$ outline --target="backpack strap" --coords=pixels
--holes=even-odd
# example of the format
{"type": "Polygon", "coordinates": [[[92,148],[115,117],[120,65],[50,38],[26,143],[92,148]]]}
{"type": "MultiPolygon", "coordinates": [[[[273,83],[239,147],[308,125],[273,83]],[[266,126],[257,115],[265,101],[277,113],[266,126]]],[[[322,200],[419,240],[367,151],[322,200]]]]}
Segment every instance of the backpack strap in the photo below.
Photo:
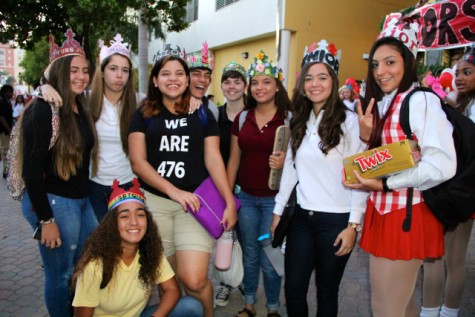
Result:
{"type": "MultiPolygon", "coordinates": [[[[426,92],[435,93],[432,89],[425,87],[416,87],[406,95],[401,105],[399,122],[405,134],[407,139],[412,140],[414,139],[409,120],[410,100],[411,96],[416,92],[421,91],[426,92]]],[[[412,220],[412,204],[414,188],[413,187],[407,189],[406,213],[406,217],[403,222],[402,228],[404,232],[410,231],[412,220]]]]}
{"type": "Polygon", "coordinates": [[[245,121],[247,114],[250,111],[248,110],[244,110],[240,113],[239,120],[239,131],[241,131],[241,129],[245,121]]]}
{"type": "Polygon", "coordinates": [[[52,135],[50,140],[49,149],[53,148],[58,138],[59,134],[60,117],[59,108],[55,107],[52,103],[50,105],[52,112],[52,135]]]}

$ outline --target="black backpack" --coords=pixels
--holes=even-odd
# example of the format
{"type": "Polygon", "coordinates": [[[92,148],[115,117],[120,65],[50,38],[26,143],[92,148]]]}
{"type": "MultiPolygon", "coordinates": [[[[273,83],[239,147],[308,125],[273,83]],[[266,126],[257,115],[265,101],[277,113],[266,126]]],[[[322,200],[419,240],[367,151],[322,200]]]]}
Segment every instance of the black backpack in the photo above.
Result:
{"type": "MultiPolygon", "coordinates": [[[[440,222],[447,228],[452,228],[463,222],[467,221],[475,211],[475,123],[465,116],[458,110],[448,105],[441,99],[442,108],[453,127],[453,137],[457,160],[457,167],[455,176],[448,180],[432,188],[422,191],[422,195],[425,202],[431,211],[440,222]]],[[[416,87],[407,95],[403,101],[400,112],[400,124],[405,134],[407,139],[413,139],[409,121],[409,100],[413,93],[420,91],[435,93],[433,90],[423,87],[416,87]]],[[[406,218],[403,224],[403,231],[410,231],[412,212],[412,200],[413,188],[408,188],[408,200],[406,208],[406,218]]]]}

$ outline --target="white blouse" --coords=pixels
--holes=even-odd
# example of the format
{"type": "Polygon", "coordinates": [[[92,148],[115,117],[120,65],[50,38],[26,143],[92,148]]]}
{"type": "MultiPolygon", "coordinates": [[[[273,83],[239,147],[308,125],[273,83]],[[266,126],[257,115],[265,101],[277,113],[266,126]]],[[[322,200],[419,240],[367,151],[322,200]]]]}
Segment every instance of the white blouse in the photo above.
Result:
{"type": "Polygon", "coordinates": [[[279,192],[275,199],[276,203],[273,214],[281,215],[295,185],[298,180],[297,193],[297,202],[304,209],[322,212],[337,213],[350,213],[349,222],[360,223],[361,217],[365,210],[368,192],[353,190],[343,186],[342,159],[365,150],[365,145],[359,140],[359,127],[357,115],[350,111],[346,111],[346,120],[342,125],[343,135],[338,146],[330,150],[328,154],[324,155],[318,146],[321,139],[317,131],[318,126],[322,118],[324,112],[322,109],[316,119],[313,110],[308,121],[306,133],[298,150],[294,161],[290,145],[287,152],[279,192]]]}
{"type": "MultiPolygon", "coordinates": [[[[446,180],[451,178],[455,174],[456,168],[456,155],[452,136],[453,128],[441,107],[440,101],[439,97],[432,93],[419,92],[415,92],[410,99],[409,121],[412,132],[416,135],[421,151],[421,159],[415,167],[401,171],[401,172],[388,178],[387,183],[388,187],[395,190],[404,188],[413,187],[421,190],[425,190],[435,186],[446,180]]],[[[378,107],[380,115],[383,116],[396,92],[393,92],[378,102],[378,107]]]]}

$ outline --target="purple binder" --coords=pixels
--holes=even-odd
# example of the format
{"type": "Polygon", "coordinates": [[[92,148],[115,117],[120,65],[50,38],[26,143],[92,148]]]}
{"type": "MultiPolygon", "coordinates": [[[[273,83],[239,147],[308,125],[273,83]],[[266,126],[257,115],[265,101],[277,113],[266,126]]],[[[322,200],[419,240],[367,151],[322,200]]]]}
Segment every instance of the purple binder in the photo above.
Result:
{"type": "MultiPolygon", "coordinates": [[[[194,193],[198,198],[200,202],[200,210],[194,214],[191,210],[191,208],[187,208],[188,210],[196,219],[208,232],[213,238],[218,239],[224,231],[224,229],[221,223],[226,205],[217,188],[209,176],[202,183],[194,192],[194,193]]],[[[236,210],[238,210],[241,205],[238,199],[234,197],[236,205],[236,210]]]]}

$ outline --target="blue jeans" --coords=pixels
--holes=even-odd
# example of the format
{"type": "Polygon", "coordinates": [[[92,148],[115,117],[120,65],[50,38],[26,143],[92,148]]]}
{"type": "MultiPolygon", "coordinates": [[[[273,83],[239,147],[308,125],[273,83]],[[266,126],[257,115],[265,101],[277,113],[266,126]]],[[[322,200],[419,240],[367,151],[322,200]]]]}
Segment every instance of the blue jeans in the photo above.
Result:
{"type": "Polygon", "coordinates": [[[274,196],[268,197],[260,197],[252,196],[242,191],[237,195],[242,205],[238,215],[239,219],[239,227],[243,253],[244,279],[245,303],[254,305],[257,301],[257,290],[259,282],[260,269],[262,269],[263,275],[264,288],[266,296],[266,307],[271,310],[277,310],[280,306],[279,298],[281,285],[281,277],[277,274],[257,239],[261,234],[269,233],[273,218],[274,200],[274,196]]]}
{"type": "MultiPolygon", "coordinates": [[[[97,225],[97,221],[88,198],[80,199],[74,199],[48,194],[48,199],[53,212],[54,217],[59,229],[62,245],[60,248],[50,249],[38,243],[39,248],[44,267],[45,275],[45,280],[44,293],[46,305],[48,312],[51,317],[63,317],[72,316],[70,280],[75,265],[80,256],[82,249],[87,238],[97,225]]],[[[25,192],[21,202],[23,215],[30,224],[34,230],[38,225],[38,218],[33,208],[27,192],[25,192]]]]}
{"type": "MultiPolygon", "coordinates": [[[[203,317],[203,309],[202,305],[199,301],[194,298],[190,296],[182,296],[174,308],[168,316],[169,317],[203,317]]],[[[150,317],[157,309],[158,305],[152,305],[154,306],[149,306],[144,309],[139,317],[150,317]]]]}
{"type": "MultiPolygon", "coordinates": [[[[89,180],[89,199],[93,208],[98,221],[100,222],[105,215],[108,211],[108,204],[112,190],[112,184],[109,186],[102,185],[91,180],[89,180]]],[[[123,184],[120,184],[120,187],[127,190],[134,185],[131,182],[123,184]]]]}
{"type": "Polygon", "coordinates": [[[336,317],[338,313],[338,298],[339,286],[350,254],[343,256],[335,256],[341,245],[333,246],[334,242],[339,233],[347,227],[349,213],[336,213],[318,212],[305,210],[298,206],[295,214],[291,221],[287,235],[285,257],[285,293],[288,317],[308,317],[307,293],[312,272],[315,268],[315,282],[317,290],[317,317],[336,317]]]}

